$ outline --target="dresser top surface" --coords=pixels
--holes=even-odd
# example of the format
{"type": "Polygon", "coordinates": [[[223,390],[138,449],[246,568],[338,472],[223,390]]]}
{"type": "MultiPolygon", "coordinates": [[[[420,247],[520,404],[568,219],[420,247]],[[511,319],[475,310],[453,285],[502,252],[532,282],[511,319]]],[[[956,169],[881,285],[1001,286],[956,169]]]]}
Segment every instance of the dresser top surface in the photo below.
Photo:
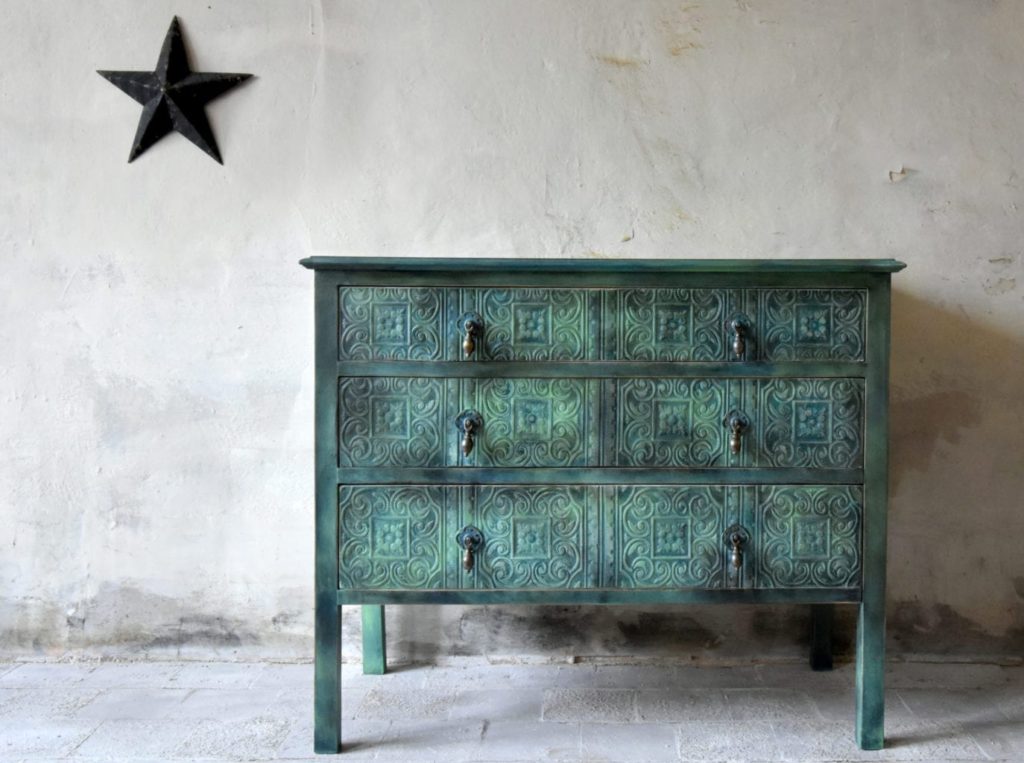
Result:
{"type": "Polygon", "coordinates": [[[894,273],[906,267],[905,263],[892,259],[673,259],[533,258],[416,258],[314,256],[300,260],[301,265],[312,270],[431,271],[459,271],[470,269],[477,271],[596,272],[644,272],[743,273],[748,272],[771,273],[894,273]]]}

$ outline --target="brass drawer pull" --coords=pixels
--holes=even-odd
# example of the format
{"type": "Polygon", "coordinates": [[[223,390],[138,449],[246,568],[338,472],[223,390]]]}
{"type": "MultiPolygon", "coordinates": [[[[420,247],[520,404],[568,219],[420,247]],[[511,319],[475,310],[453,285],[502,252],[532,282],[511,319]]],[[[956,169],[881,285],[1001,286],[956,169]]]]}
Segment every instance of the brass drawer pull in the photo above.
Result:
{"type": "Polygon", "coordinates": [[[750,321],[742,314],[737,314],[726,321],[726,330],[732,333],[732,349],[734,356],[738,359],[743,359],[746,353],[747,347],[747,339],[750,329],[750,321]]]}
{"type": "Polygon", "coordinates": [[[459,546],[464,549],[463,564],[463,568],[467,571],[472,571],[475,563],[475,555],[483,544],[484,540],[483,536],[480,530],[472,526],[467,526],[457,534],[456,540],[459,546]]]}
{"type": "Polygon", "coordinates": [[[464,456],[469,456],[474,447],[475,435],[480,432],[483,426],[483,420],[479,413],[471,410],[463,412],[456,421],[457,430],[463,435],[461,442],[461,449],[464,456]]]}
{"type": "Polygon", "coordinates": [[[476,349],[478,340],[483,336],[484,328],[483,318],[477,312],[468,312],[459,318],[460,329],[463,334],[462,348],[466,357],[472,356],[476,349]]]}
{"type": "Polygon", "coordinates": [[[730,431],[729,445],[731,453],[735,455],[740,453],[742,446],[742,437],[745,430],[749,428],[749,420],[742,412],[732,411],[727,416],[723,423],[730,431]]]}
{"type": "Polygon", "coordinates": [[[727,529],[725,535],[725,539],[730,549],[730,564],[733,569],[738,570],[743,567],[743,558],[744,546],[749,540],[749,535],[744,527],[735,523],[727,529]]]}

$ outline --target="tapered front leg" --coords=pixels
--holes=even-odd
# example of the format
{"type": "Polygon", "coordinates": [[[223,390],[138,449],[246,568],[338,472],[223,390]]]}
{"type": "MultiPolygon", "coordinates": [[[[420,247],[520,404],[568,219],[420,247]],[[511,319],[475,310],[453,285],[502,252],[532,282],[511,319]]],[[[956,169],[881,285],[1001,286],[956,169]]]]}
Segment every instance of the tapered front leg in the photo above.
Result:
{"type": "Polygon", "coordinates": [[[860,607],[857,636],[856,665],[856,736],[859,747],[866,750],[878,750],[884,747],[884,602],[864,600],[860,607]]]}
{"type": "Polygon", "coordinates": [[[811,635],[810,666],[813,671],[829,671],[833,669],[832,631],[834,612],[834,607],[830,604],[817,604],[811,606],[811,635]]]}
{"type": "Polygon", "coordinates": [[[363,670],[364,674],[381,675],[386,672],[386,640],[384,610],[384,605],[362,605],[362,618],[363,670]]]}
{"type": "Polygon", "coordinates": [[[336,753],[340,752],[341,736],[340,652],[340,611],[335,594],[329,597],[318,596],[316,618],[314,688],[314,752],[319,753],[336,753]],[[334,599],[325,601],[320,599],[334,599]]]}

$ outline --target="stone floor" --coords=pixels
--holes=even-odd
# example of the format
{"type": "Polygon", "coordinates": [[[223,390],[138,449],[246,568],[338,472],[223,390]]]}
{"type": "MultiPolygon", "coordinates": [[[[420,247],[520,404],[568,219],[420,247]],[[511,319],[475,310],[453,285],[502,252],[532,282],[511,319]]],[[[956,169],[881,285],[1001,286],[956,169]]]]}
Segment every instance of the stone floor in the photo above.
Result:
{"type": "MultiPolygon", "coordinates": [[[[813,673],[798,664],[727,668],[569,665],[557,666],[509,666],[470,661],[451,667],[406,667],[380,677],[362,676],[357,666],[346,666],[343,675],[343,759],[390,761],[698,761],[995,760],[1024,762],[1024,669],[982,665],[895,664],[888,669],[887,751],[866,753],[853,746],[853,670],[845,665],[830,673],[813,673]]],[[[0,760],[100,760],[131,761],[312,760],[311,665],[152,662],[148,663],[0,663],[0,760]]]]}

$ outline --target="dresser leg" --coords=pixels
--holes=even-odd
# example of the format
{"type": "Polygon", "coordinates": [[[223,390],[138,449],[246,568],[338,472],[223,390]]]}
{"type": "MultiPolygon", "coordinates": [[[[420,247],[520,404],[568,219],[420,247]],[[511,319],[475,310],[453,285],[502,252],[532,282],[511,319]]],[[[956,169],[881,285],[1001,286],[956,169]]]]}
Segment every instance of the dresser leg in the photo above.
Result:
{"type": "Polygon", "coordinates": [[[386,640],[384,610],[384,605],[362,605],[362,616],[363,674],[380,675],[386,673],[386,640]]]}
{"type": "Polygon", "coordinates": [[[334,754],[340,752],[341,738],[340,649],[340,609],[336,602],[336,593],[332,592],[332,597],[318,597],[315,625],[314,706],[314,752],[334,754]]]}
{"type": "Polygon", "coordinates": [[[878,750],[884,748],[884,602],[866,599],[861,603],[858,623],[856,657],[856,736],[858,745],[865,750],[878,750]]]}
{"type": "Polygon", "coordinates": [[[810,666],[813,671],[829,671],[833,669],[832,631],[833,626],[834,606],[829,604],[816,604],[811,606],[811,635],[810,666]]]}

